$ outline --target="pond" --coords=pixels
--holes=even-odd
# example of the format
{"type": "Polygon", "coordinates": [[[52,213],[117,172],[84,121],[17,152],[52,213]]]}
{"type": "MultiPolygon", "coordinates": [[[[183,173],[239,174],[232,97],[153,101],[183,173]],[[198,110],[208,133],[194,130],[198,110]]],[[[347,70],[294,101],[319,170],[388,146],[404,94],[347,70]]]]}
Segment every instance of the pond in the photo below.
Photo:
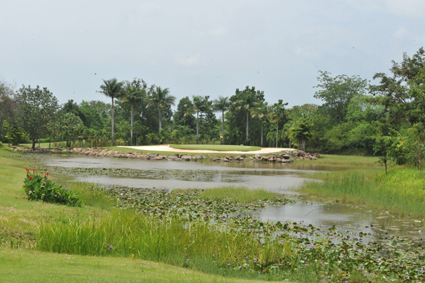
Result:
{"type": "Polygon", "coordinates": [[[272,206],[248,214],[257,218],[262,221],[293,221],[316,226],[329,227],[335,226],[339,231],[349,231],[355,234],[359,232],[370,233],[377,237],[389,235],[408,237],[423,237],[424,233],[418,229],[415,222],[409,222],[401,221],[388,215],[384,212],[380,214],[360,208],[332,203],[323,203],[307,198],[297,192],[297,188],[306,180],[315,181],[308,176],[317,172],[327,172],[350,169],[349,167],[341,166],[316,165],[312,162],[306,163],[287,164],[252,162],[247,161],[226,163],[205,161],[190,162],[178,161],[155,161],[94,157],[56,157],[47,161],[46,165],[53,168],[59,168],[75,176],[76,181],[91,182],[106,186],[115,185],[136,188],[147,188],[164,189],[170,191],[176,189],[205,189],[222,186],[245,187],[252,189],[260,188],[281,194],[290,195],[297,199],[295,203],[278,206],[272,206]]]}

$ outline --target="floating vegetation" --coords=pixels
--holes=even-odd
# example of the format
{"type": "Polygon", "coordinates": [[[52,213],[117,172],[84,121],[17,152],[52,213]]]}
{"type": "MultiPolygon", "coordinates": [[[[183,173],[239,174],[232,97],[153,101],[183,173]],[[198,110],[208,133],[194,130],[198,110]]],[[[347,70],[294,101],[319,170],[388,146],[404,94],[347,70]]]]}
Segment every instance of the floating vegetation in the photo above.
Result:
{"type": "Polygon", "coordinates": [[[142,170],[122,168],[83,168],[67,167],[49,166],[49,171],[58,174],[73,176],[99,176],[122,177],[146,179],[172,179],[190,181],[212,181],[214,173],[215,175],[219,171],[211,170],[142,170]]]}

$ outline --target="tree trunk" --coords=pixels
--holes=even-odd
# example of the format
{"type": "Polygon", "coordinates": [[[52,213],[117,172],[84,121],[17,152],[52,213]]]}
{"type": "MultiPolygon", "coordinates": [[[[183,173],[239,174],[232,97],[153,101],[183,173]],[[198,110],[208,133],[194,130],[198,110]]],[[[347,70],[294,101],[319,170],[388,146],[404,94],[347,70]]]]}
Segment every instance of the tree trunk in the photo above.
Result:
{"type": "Polygon", "coordinates": [[[113,148],[114,144],[114,100],[112,97],[112,112],[111,110],[112,119],[111,124],[112,122],[112,134],[111,145],[113,148]]]}
{"type": "Polygon", "coordinates": [[[130,144],[132,147],[133,143],[133,103],[131,106],[131,140],[130,144]]]}
{"type": "Polygon", "coordinates": [[[159,135],[161,133],[162,123],[162,110],[163,109],[159,108],[159,135]]]}
{"type": "Polygon", "coordinates": [[[197,114],[197,124],[196,131],[196,135],[197,145],[198,143],[198,134],[199,122],[198,111],[197,114]]]}
{"type": "Polygon", "coordinates": [[[222,145],[224,145],[224,111],[222,111],[222,145]]]}
{"type": "Polygon", "coordinates": [[[261,123],[261,147],[263,147],[263,123],[261,123]]]}
{"type": "MultiPolygon", "coordinates": [[[[11,126],[8,122],[8,146],[10,149],[10,128],[11,126]]],[[[33,151],[35,148],[35,142],[33,145],[33,151]]]]}
{"type": "Polygon", "coordinates": [[[276,124],[277,129],[276,127],[276,132],[277,130],[276,134],[276,149],[278,146],[278,121],[276,124]]]}
{"type": "Polygon", "coordinates": [[[249,138],[248,134],[249,124],[249,112],[247,112],[246,123],[246,144],[248,145],[249,138]]]}
{"type": "MultiPolygon", "coordinates": [[[[32,142],[32,149],[34,152],[35,149],[36,139],[37,138],[33,137],[32,142]]],[[[9,143],[9,148],[10,146],[10,141],[9,143]]],[[[10,133],[9,136],[10,138],[10,133]]]]}

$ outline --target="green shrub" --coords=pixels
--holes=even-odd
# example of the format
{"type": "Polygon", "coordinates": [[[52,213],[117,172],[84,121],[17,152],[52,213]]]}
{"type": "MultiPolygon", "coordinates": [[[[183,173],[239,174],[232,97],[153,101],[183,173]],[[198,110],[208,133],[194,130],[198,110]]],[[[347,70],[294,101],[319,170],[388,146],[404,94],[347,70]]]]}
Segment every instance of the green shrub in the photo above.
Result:
{"type": "Polygon", "coordinates": [[[70,206],[77,206],[81,207],[82,201],[78,196],[78,195],[66,189],[61,186],[56,184],[47,178],[49,174],[47,171],[44,175],[42,171],[40,174],[36,173],[34,169],[32,174],[29,173],[29,169],[27,167],[27,176],[24,181],[24,185],[23,187],[28,197],[28,200],[41,200],[45,202],[51,203],[55,203],[64,204],[70,206]]]}

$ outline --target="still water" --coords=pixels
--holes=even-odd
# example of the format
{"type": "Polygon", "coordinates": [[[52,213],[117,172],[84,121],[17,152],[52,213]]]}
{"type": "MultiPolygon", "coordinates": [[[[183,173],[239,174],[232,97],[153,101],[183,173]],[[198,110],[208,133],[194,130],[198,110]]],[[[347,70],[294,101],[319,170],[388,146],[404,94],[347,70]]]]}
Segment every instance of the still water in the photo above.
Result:
{"type": "MultiPolygon", "coordinates": [[[[56,166],[68,168],[114,168],[140,170],[172,170],[188,172],[194,170],[207,171],[213,176],[205,181],[178,180],[170,178],[166,179],[116,177],[106,176],[77,176],[76,180],[96,183],[102,185],[117,185],[138,188],[151,188],[171,190],[176,189],[190,189],[197,188],[206,189],[221,186],[241,186],[253,189],[260,188],[277,193],[303,197],[297,191],[304,181],[315,181],[308,177],[317,172],[327,172],[350,169],[349,167],[337,166],[316,165],[312,162],[307,163],[287,164],[252,162],[234,162],[228,163],[199,161],[195,162],[173,161],[155,161],[94,157],[74,157],[64,158],[60,157],[51,159],[45,163],[49,166],[56,166]]],[[[423,237],[425,234],[420,230],[415,222],[404,222],[389,216],[384,211],[380,214],[359,208],[332,203],[323,203],[313,200],[306,201],[299,197],[295,204],[276,207],[271,207],[249,214],[263,221],[288,221],[301,222],[318,226],[335,226],[339,230],[361,231],[379,236],[386,235],[397,235],[411,237],[423,237]]]]}

